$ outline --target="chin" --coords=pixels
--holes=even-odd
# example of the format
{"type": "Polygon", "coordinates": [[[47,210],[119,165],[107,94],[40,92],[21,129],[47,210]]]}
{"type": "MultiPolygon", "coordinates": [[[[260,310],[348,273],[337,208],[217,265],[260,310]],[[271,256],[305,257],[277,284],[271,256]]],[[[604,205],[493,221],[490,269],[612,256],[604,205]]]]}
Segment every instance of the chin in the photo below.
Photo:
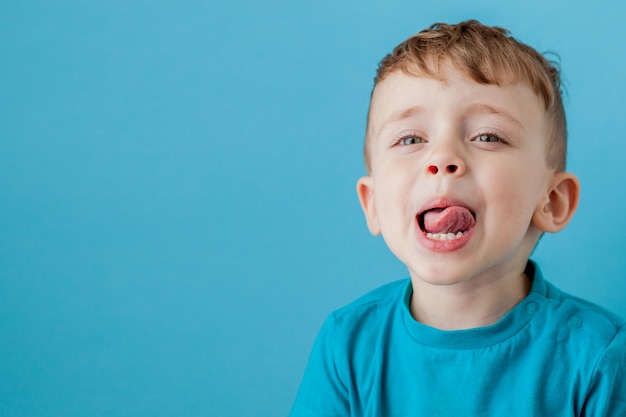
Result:
{"type": "Polygon", "coordinates": [[[427,284],[432,285],[448,286],[458,284],[466,280],[468,276],[467,271],[453,270],[444,264],[445,265],[438,265],[425,268],[419,268],[410,270],[411,279],[416,279],[427,284]]]}

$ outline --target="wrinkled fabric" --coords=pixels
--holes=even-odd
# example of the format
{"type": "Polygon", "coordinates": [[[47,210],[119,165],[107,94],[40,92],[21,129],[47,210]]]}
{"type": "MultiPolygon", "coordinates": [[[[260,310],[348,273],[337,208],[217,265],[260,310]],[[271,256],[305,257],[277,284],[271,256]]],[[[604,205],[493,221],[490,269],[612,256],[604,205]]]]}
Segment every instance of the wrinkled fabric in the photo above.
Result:
{"type": "Polygon", "coordinates": [[[331,314],[324,324],[313,347],[307,367],[290,417],[379,416],[383,417],[434,416],[463,416],[550,417],[569,416],[626,417],[626,327],[622,319],[591,303],[564,293],[544,279],[535,264],[529,263],[527,274],[533,281],[530,294],[494,325],[469,330],[443,331],[420,324],[413,319],[408,307],[412,289],[409,279],[390,283],[331,314]]]}

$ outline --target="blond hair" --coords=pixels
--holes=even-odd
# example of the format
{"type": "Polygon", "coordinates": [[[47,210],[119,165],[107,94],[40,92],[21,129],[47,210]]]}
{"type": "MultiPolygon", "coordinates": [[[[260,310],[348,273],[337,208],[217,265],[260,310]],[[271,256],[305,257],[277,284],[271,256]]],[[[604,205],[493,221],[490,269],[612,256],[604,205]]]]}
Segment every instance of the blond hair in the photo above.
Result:
{"type": "MultiPolygon", "coordinates": [[[[478,83],[497,85],[519,82],[527,84],[538,97],[542,100],[550,126],[546,152],[546,160],[549,167],[559,171],[565,171],[567,139],[566,119],[562,101],[560,71],[557,65],[547,59],[533,48],[514,39],[508,30],[498,27],[486,26],[475,20],[470,20],[453,25],[436,23],[399,44],[392,52],[383,58],[378,67],[373,89],[390,74],[398,70],[413,76],[426,75],[440,80],[439,67],[444,62],[449,62],[456,68],[478,83]]],[[[365,164],[368,174],[371,170],[367,131],[364,149],[365,164]]]]}

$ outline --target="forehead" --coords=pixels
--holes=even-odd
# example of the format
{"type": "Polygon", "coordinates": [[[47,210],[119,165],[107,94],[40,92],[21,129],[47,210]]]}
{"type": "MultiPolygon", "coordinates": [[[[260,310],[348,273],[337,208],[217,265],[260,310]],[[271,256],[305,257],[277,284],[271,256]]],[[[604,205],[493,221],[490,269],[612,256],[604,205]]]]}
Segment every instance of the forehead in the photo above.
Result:
{"type": "Polygon", "coordinates": [[[531,129],[545,123],[546,115],[543,104],[539,97],[524,83],[503,82],[499,85],[478,83],[449,65],[442,68],[437,78],[424,75],[410,75],[402,71],[396,71],[390,74],[376,86],[372,95],[368,125],[368,137],[377,137],[386,130],[402,123],[423,118],[431,119],[435,116],[459,119],[487,115],[509,121],[523,129],[531,129]]]}

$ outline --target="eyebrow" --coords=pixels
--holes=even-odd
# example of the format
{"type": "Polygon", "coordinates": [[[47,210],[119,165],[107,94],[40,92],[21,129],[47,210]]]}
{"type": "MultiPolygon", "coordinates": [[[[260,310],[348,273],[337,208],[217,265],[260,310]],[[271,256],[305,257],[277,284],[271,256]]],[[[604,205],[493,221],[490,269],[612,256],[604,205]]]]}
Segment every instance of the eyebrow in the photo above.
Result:
{"type": "Polygon", "coordinates": [[[524,125],[517,119],[506,111],[497,108],[487,104],[477,103],[470,106],[467,111],[467,115],[486,114],[491,114],[499,117],[515,125],[524,130],[524,125]]]}
{"type": "MultiPolygon", "coordinates": [[[[489,114],[497,116],[511,123],[524,130],[524,125],[517,119],[507,112],[491,105],[480,103],[470,105],[465,114],[469,116],[480,114],[489,114]]],[[[411,118],[415,115],[425,112],[426,108],[423,106],[418,105],[392,113],[390,117],[383,122],[378,130],[378,134],[383,131],[388,124],[411,118]]]]}
{"type": "Polygon", "coordinates": [[[384,130],[387,124],[399,121],[410,118],[417,114],[425,112],[425,107],[418,105],[392,113],[389,118],[388,118],[383,122],[378,130],[378,134],[384,130]]]}

